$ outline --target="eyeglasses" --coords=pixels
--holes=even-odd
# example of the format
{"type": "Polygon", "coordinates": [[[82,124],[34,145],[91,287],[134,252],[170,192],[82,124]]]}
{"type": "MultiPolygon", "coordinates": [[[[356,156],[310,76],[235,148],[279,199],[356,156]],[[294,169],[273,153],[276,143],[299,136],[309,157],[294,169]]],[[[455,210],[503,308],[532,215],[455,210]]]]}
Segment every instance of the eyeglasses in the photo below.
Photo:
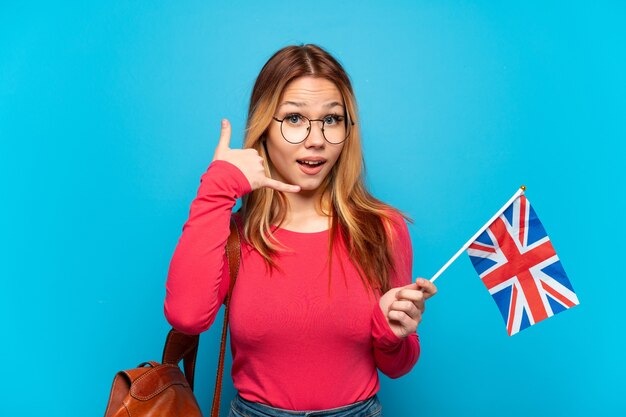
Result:
{"type": "Polygon", "coordinates": [[[331,114],[326,116],[322,119],[309,119],[301,114],[293,113],[285,116],[282,120],[275,117],[272,118],[277,122],[281,123],[281,134],[286,141],[293,144],[297,144],[303,142],[309,135],[311,131],[311,122],[322,122],[321,128],[324,139],[331,144],[339,144],[346,140],[349,135],[354,122],[342,115],[331,114]]]}

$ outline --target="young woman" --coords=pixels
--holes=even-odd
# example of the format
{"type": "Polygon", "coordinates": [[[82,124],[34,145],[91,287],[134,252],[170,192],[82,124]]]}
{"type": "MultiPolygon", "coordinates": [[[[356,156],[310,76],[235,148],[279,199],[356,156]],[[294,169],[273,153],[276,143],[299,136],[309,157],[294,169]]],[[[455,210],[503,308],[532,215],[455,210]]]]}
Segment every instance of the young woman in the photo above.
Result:
{"type": "Polygon", "coordinates": [[[241,264],[230,307],[232,375],[237,394],[231,404],[231,416],[382,416],[381,407],[376,394],[380,387],[377,369],[394,379],[410,371],[418,359],[420,348],[416,330],[423,313],[425,300],[435,294],[437,288],[425,278],[412,282],[412,247],[403,214],[371,196],[364,185],[362,152],[356,102],[348,75],[332,56],[316,45],[289,46],[276,52],[262,69],[253,88],[243,149],[230,149],[231,125],[223,119],[221,134],[211,165],[201,178],[201,184],[171,262],[166,288],[165,315],[174,328],[193,335],[210,328],[230,286],[225,249],[232,214],[243,236],[241,264]],[[242,208],[234,215],[232,211],[238,198],[242,198],[242,208]]]}

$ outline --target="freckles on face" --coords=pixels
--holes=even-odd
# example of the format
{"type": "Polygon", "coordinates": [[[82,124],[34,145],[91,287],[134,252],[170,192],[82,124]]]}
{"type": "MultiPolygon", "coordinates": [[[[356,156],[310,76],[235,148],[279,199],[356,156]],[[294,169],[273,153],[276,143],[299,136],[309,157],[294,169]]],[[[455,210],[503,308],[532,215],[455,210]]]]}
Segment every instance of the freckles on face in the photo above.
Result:
{"type": "MultiPolygon", "coordinates": [[[[332,169],[340,155],[345,142],[334,144],[328,142],[324,137],[322,130],[322,121],[311,121],[310,130],[305,140],[297,144],[289,143],[282,135],[280,122],[273,119],[267,132],[266,146],[272,169],[272,177],[280,181],[300,186],[303,191],[315,191],[320,185],[332,169]]],[[[306,130],[306,117],[310,120],[323,119],[329,122],[346,117],[346,111],[342,95],[334,83],[326,79],[310,77],[296,78],[289,83],[283,92],[279,101],[279,105],[274,115],[277,119],[282,120],[289,116],[283,123],[290,123],[294,120],[304,124],[306,130]]]]}

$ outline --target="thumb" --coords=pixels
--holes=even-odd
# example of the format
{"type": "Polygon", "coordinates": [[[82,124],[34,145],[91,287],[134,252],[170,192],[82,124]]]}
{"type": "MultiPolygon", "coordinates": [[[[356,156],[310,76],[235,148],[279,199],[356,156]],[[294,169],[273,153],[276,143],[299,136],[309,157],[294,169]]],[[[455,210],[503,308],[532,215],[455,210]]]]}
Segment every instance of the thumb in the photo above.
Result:
{"type": "Polygon", "coordinates": [[[221,129],[219,141],[216,150],[216,155],[219,153],[230,149],[231,127],[230,122],[226,119],[222,119],[221,124],[221,129]]]}
{"type": "Polygon", "coordinates": [[[410,284],[406,285],[402,287],[404,289],[419,290],[419,286],[417,282],[413,282],[410,284]]]}

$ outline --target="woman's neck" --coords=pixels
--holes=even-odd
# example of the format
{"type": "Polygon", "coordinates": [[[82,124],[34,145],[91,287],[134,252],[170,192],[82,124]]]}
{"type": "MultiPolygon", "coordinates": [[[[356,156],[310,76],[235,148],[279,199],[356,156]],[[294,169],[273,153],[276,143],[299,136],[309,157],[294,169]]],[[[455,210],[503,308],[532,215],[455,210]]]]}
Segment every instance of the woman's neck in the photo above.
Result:
{"type": "Polygon", "coordinates": [[[281,226],[282,228],[294,231],[308,233],[322,231],[328,229],[330,225],[328,210],[322,210],[320,202],[321,194],[317,192],[301,192],[299,193],[285,193],[287,199],[289,204],[286,216],[281,226]]]}

